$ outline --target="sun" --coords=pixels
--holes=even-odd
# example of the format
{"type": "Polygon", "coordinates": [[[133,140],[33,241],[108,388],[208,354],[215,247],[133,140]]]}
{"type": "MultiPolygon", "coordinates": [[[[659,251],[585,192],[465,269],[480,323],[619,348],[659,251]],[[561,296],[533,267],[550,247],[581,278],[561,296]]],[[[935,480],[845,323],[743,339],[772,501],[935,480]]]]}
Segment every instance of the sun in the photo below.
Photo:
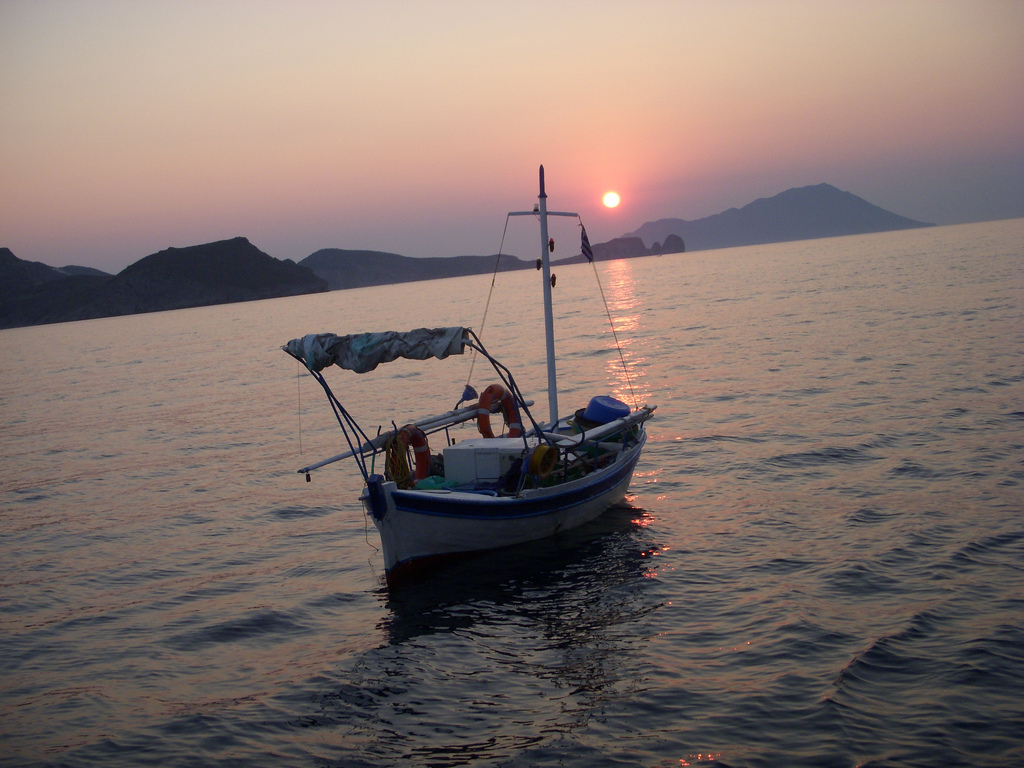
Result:
{"type": "Polygon", "coordinates": [[[603,197],[603,202],[606,207],[613,208],[619,205],[620,201],[619,195],[613,191],[608,191],[603,197]]]}

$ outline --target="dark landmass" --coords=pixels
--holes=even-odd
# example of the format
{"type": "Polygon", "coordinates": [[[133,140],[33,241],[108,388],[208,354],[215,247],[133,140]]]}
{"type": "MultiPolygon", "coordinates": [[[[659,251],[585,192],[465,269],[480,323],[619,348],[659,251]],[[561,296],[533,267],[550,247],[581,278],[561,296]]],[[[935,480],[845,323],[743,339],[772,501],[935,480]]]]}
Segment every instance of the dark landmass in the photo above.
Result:
{"type": "Polygon", "coordinates": [[[0,249],[0,328],[4,328],[124,315],[322,292],[329,289],[326,282],[293,262],[277,260],[262,252],[244,238],[239,238],[183,248],[171,248],[141,259],[113,277],[103,273],[69,274],[38,263],[22,261],[7,249],[0,249]]]}
{"type": "MultiPolygon", "coordinates": [[[[320,250],[299,262],[329,283],[331,290],[365,287],[479,274],[494,273],[497,255],[415,258],[384,252],[365,250],[347,250],[330,248],[320,250]]],[[[684,247],[681,238],[669,236],[664,246],[657,244],[648,249],[640,238],[621,238],[593,245],[595,261],[608,260],[682,251],[684,247]]],[[[536,259],[526,260],[503,253],[497,269],[501,272],[536,268],[536,259]]],[[[564,259],[553,260],[552,266],[586,261],[581,253],[564,259]]]]}
{"type": "MultiPolygon", "coordinates": [[[[114,276],[90,268],[70,266],[59,269],[19,259],[7,248],[0,248],[0,328],[122,315],[432,279],[491,273],[495,268],[495,256],[461,256],[445,258],[413,258],[385,252],[363,250],[321,249],[300,262],[275,260],[241,237],[187,248],[171,248],[144,258],[114,276]]],[[[887,231],[932,226],[894,214],[827,184],[798,188],[699,220],[665,219],[647,223],[634,232],[593,247],[595,261],[887,231]]],[[[534,269],[536,260],[503,255],[498,270],[534,269]]],[[[580,252],[553,262],[553,266],[586,261],[580,252]]]]}
{"type": "Polygon", "coordinates": [[[110,274],[94,268],[84,266],[68,265],[67,266],[56,268],[56,270],[66,275],[82,275],[103,276],[110,277],[110,274]]]}
{"type": "MultiPolygon", "coordinates": [[[[469,256],[417,258],[379,251],[328,248],[317,251],[298,263],[328,282],[331,290],[345,289],[480,274],[490,274],[495,270],[496,256],[469,256]]],[[[499,271],[509,271],[532,267],[534,262],[526,262],[514,256],[503,255],[499,263],[499,271]]]]}
{"type": "Polygon", "coordinates": [[[9,248],[3,247],[0,251],[0,297],[7,294],[30,290],[56,280],[64,279],[67,275],[54,268],[40,262],[25,261],[17,258],[9,248]]]}
{"type": "MultiPolygon", "coordinates": [[[[670,235],[664,239],[664,243],[655,241],[648,249],[641,237],[628,235],[603,243],[597,243],[592,246],[595,261],[613,260],[654,255],[681,253],[686,251],[686,245],[681,237],[670,235]]],[[[551,266],[566,263],[583,263],[587,260],[581,253],[568,258],[554,261],[551,266]]]]}
{"type": "Polygon", "coordinates": [[[625,237],[638,237],[647,242],[654,242],[675,235],[684,239],[688,251],[752,245],[879,232],[934,226],[903,217],[874,205],[851,193],[842,191],[828,184],[817,185],[791,189],[770,198],[759,199],[739,209],[733,208],[719,214],[696,220],[664,219],[647,223],[625,237]]]}

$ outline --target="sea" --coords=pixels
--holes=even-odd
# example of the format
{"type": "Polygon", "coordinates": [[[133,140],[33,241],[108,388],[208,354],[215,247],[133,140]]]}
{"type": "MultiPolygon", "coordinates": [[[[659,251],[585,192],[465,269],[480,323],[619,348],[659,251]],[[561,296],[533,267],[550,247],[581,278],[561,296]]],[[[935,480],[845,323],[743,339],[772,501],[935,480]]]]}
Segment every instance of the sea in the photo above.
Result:
{"type": "MultiPolygon", "coordinates": [[[[379,539],[357,500],[363,481],[351,460],[304,475],[295,470],[347,447],[321,388],[280,346],[301,335],[469,325],[514,375],[542,421],[547,406],[539,275],[533,271],[499,274],[488,307],[489,275],[0,331],[0,766],[645,766],[1024,766],[1024,219],[557,267],[555,324],[561,411],[583,408],[594,393],[658,407],[626,500],[586,527],[535,544],[469,557],[392,592],[384,584],[379,539]]],[[[362,376],[336,369],[328,378],[337,397],[368,433],[454,407],[468,379],[479,389],[497,379],[479,360],[466,356],[422,362],[399,361],[362,376]]]]}

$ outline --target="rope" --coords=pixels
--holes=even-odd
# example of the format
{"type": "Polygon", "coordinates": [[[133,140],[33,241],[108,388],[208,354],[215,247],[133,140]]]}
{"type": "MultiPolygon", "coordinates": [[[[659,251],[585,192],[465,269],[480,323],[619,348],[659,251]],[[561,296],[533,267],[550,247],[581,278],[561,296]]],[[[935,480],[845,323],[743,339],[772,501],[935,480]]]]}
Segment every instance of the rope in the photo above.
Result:
{"type": "MultiPolygon", "coordinates": [[[[632,384],[631,378],[617,334],[600,278],[595,261],[590,261],[597,282],[612,333],[633,404],[634,410],[640,406],[632,384]]],[[[498,251],[491,283],[478,333],[475,334],[478,340],[482,336],[491,302],[495,289],[498,270],[509,223],[510,216],[507,215],[498,251]]],[[[477,351],[474,347],[469,373],[467,377],[466,388],[470,386],[477,357],[477,351]]],[[[583,229],[582,217],[577,216],[580,227],[583,229]]]]}
{"type": "MultiPolygon", "coordinates": [[[[490,287],[478,333],[476,334],[478,338],[483,334],[492,297],[495,291],[496,279],[502,255],[504,241],[506,236],[510,217],[507,215],[496,259],[490,287]]],[[[471,357],[471,365],[467,379],[466,386],[469,387],[472,377],[477,357],[475,349],[474,353],[471,357]]]]}
{"type": "MultiPolygon", "coordinates": [[[[633,403],[634,410],[639,407],[637,398],[633,388],[629,372],[617,334],[600,278],[596,266],[596,262],[592,261],[590,263],[594,273],[597,282],[611,330],[614,338],[616,347],[633,403]]],[[[583,228],[582,219],[578,217],[581,228],[583,228]]]]}
{"type": "MultiPolygon", "coordinates": [[[[369,528],[369,515],[363,514],[364,530],[364,539],[367,545],[371,547],[375,552],[381,551],[370,541],[368,532],[369,528]]],[[[368,560],[372,564],[372,560],[368,560]]]]}
{"type": "Polygon", "coordinates": [[[386,476],[397,484],[400,489],[408,489],[413,487],[412,476],[409,464],[406,446],[396,436],[389,440],[386,446],[386,476]]]}

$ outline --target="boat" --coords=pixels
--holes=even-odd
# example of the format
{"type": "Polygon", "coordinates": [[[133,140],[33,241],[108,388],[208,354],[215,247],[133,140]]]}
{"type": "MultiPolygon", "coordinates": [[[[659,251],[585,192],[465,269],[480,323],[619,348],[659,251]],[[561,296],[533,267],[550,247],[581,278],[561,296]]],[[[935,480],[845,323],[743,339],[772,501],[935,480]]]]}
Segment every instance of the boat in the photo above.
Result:
{"type": "MultiPolygon", "coordinates": [[[[653,416],[656,405],[629,405],[610,395],[598,394],[569,414],[559,416],[549,254],[548,216],[580,217],[576,213],[548,211],[543,166],[539,167],[539,201],[531,211],[509,212],[509,216],[533,216],[539,219],[547,365],[548,420],[537,421],[511,370],[488,352],[479,336],[470,327],[449,327],[339,335],[331,333],[310,334],[287,343],[282,349],[305,366],[322,386],[348,444],[348,450],[297,470],[308,482],[312,471],[342,459],[354,459],[366,483],[359,498],[381,537],[386,583],[392,587],[448,558],[544,539],[591,521],[624,498],[647,439],[645,422],[653,416]],[[332,390],[323,372],[334,365],[363,375],[397,359],[444,359],[469,352],[489,362],[498,380],[478,395],[468,382],[454,410],[406,422],[392,419],[371,438],[355,421],[332,390]],[[476,419],[479,435],[453,442],[451,427],[476,419]],[[504,430],[492,427],[491,418],[500,412],[504,430]],[[375,471],[381,457],[384,473],[375,471]]],[[[585,229],[581,225],[581,251],[593,261],[585,229]]]]}

